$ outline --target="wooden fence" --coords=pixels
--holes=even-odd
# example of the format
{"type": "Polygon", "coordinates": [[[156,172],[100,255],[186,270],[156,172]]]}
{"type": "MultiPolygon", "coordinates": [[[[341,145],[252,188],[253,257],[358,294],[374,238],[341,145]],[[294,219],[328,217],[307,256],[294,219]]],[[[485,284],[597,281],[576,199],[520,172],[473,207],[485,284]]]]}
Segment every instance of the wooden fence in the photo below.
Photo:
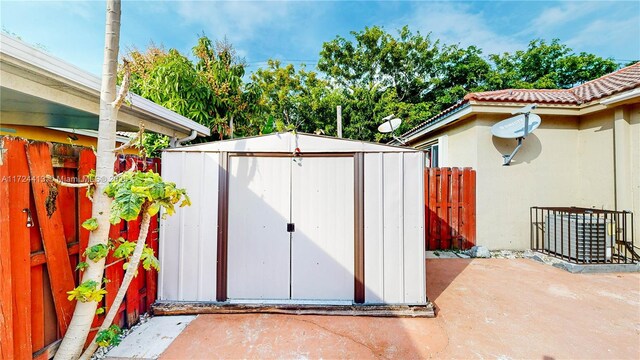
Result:
{"type": "Polygon", "coordinates": [[[475,218],[476,209],[475,204],[476,172],[470,168],[426,168],[425,173],[425,218],[426,250],[467,249],[475,244],[476,223],[475,218]]]}
{"type": "MultiPolygon", "coordinates": [[[[67,329],[76,302],[67,300],[67,292],[77,286],[80,275],[75,268],[87,246],[89,232],[81,227],[82,222],[91,217],[91,203],[86,196],[86,189],[59,188],[59,193],[54,203],[47,204],[48,187],[43,180],[46,175],[52,175],[72,183],[86,176],[95,166],[95,156],[92,150],[63,144],[54,144],[4,137],[1,140],[2,161],[0,168],[0,337],[0,359],[49,358],[67,329]]],[[[155,300],[157,275],[154,271],[146,271],[140,268],[139,274],[133,281],[114,323],[128,327],[137,321],[139,314],[146,312],[155,300]]],[[[123,262],[108,256],[105,277],[111,281],[104,286],[108,292],[101,305],[110,308],[124,275],[123,262]]],[[[110,237],[116,239],[121,236],[129,240],[136,240],[139,232],[139,221],[131,221],[110,227],[110,237]]],[[[139,168],[143,168],[143,161],[135,156],[120,155],[113,169],[119,173],[136,162],[139,168]]],[[[147,242],[157,253],[158,244],[157,217],[153,217],[147,242]]],[[[145,167],[159,171],[159,159],[147,159],[145,167]]],[[[104,315],[95,317],[93,328],[99,327],[104,315]]]]}

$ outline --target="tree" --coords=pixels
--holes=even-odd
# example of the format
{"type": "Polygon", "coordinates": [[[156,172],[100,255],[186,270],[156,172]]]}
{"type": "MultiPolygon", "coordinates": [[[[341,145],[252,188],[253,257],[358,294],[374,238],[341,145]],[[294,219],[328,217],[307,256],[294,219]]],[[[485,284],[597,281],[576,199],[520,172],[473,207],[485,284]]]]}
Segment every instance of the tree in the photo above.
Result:
{"type": "Polygon", "coordinates": [[[236,54],[232,45],[226,40],[215,42],[203,35],[192,49],[195,62],[175,49],[166,50],[152,44],[143,52],[134,49],[128,53],[127,58],[132,67],[131,89],[140,95],[212,129],[212,137],[204,138],[195,141],[209,141],[231,136],[231,124],[234,123],[235,132],[241,135],[250,134],[253,118],[259,96],[255,89],[244,82],[246,64],[236,54]]]}
{"type": "MultiPolygon", "coordinates": [[[[307,71],[304,65],[297,71],[292,63],[284,66],[277,60],[269,59],[266,69],[258,69],[251,77],[253,87],[257,88],[261,98],[261,123],[267,125],[271,118],[277,129],[282,130],[288,128],[310,133],[317,132],[335,135],[336,129],[336,106],[341,103],[340,93],[332,90],[327,81],[322,79],[313,71],[307,71]]],[[[262,132],[268,132],[273,129],[266,129],[263,125],[262,132]]]]}
{"type": "MultiPolygon", "coordinates": [[[[105,47],[103,63],[97,148],[96,149],[96,180],[93,195],[92,218],[97,226],[90,234],[88,248],[107,246],[109,227],[109,212],[112,200],[104,193],[107,183],[102,179],[109,179],[113,173],[117,113],[126,93],[126,86],[121,87],[122,91],[116,99],[116,89],[119,43],[121,7],[120,0],[107,0],[105,35],[105,47]]],[[[98,303],[94,301],[82,302],[78,300],[70,324],[56,355],[56,359],[75,359],[79,356],[88,335],[92,321],[95,315],[98,303]]],[[[105,263],[105,257],[95,261],[91,261],[83,273],[82,284],[92,284],[94,289],[101,287],[105,263]]]]}
{"type": "MultiPolygon", "coordinates": [[[[180,206],[190,205],[189,200],[184,190],[176,188],[175,184],[163,181],[159,175],[152,172],[139,172],[135,165],[124,173],[113,176],[115,153],[135,144],[136,138],[115,149],[117,113],[126,96],[129,84],[129,64],[125,61],[124,74],[120,91],[116,97],[116,87],[119,44],[121,4],[119,0],[108,0],[107,7],[105,37],[105,47],[101,90],[98,141],[96,151],[96,170],[85,183],[67,183],[48,176],[50,195],[58,193],[53,189],[58,186],[85,187],[92,202],[92,217],[83,222],[82,226],[91,232],[83,260],[78,265],[77,269],[82,271],[81,283],[69,292],[68,301],[76,301],[74,313],[69,326],[55,357],[57,359],[77,359],[81,353],[95,316],[106,311],[97,307],[106,292],[102,287],[108,279],[104,279],[105,260],[110,250],[114,250],[114,256],[128,260],[122,284],[96,336],[82,355],[81,359],[89,359],[99,345],[104,346],[119,342],[120,328],[112,324],[132,278],[136,275],[141,259],[145,269],[158,268],[158,261],[152,249],[146,247],[145,242],[151,216],[156,215],[162,207],[167,215],[174,213],[174,205],[180,202],[180,206]],[[133,220],[142,215],[140,234],[136,243],[130,243],[123,239],[113,240],[108,237],[110,224],[133,220]]],[[[142,126],[137,138],[142,138],[144,130],[142,126]]]]}
{"type": "Polygon", "coordinates": [[[519,50],[513,53],[493,54],[489,56],[495,71],[488,84],[488,88],[492,90],[511,88],[544,88],[548,89],[569,88],[604,75],[618,69],[617,63],[611,59],[604,59],[593,54],[583,53],[575,54],[572,49],[555,39],[549,45],[543,39],[536,39],[529,43],[527,50],[519,50]]]}

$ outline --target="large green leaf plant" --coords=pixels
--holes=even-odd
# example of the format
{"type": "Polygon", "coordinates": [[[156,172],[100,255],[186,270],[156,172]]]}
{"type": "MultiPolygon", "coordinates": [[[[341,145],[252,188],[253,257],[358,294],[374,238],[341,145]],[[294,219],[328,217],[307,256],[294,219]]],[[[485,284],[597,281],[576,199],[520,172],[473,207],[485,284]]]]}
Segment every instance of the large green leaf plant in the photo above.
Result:
{"type": "MultiPolygon", "coordinates": [[[[135,220],[141,217],[139,238],[134,243],[121,238],[115,240],[111,239],[108,246],[102,244],[90,247],[83,254],[85,259],[77,269],[82,272],[89,261],[96,262],[106,257],[109,251],[113,251],[113,257],[125,261],[122,268],[126,269],[122,284],[94,340],[83,355],[92,354],[98,346],[108,346],[117,344],[120,332],[116,325],[111,324],[122,301],[132,278],[136,276],[138,268],[141,262],[144,270],[159,269],[159,262],[154,253],[145,243],[151,218],[162,210],[162,217],[175,214],[176,206],[183,207],[191,204],[185,189],[178,188],[175,183],[164,181],[160,175],[152,171],[145,172],[139,171],[133,167],[128,171],[115,175],[103,192],[112,199],[109,220],[111,224],[119,224],[122,220],[127,221],[135,220]]],[[[94,301],[99,303],[107,292],[98,282],[92,281],[83,283],[67,293],[69,300],[76,300],[82,302],[94,301]]],[[[83,223],[83,227],[90,231],[96,231],[97,223],[90,218],[83,223]]],[[[99,314],[104,313],[105,308],[99,308],[99,314]]],[[[103,278],[103,284],[107,283],[109,279],[103,278]]]]}

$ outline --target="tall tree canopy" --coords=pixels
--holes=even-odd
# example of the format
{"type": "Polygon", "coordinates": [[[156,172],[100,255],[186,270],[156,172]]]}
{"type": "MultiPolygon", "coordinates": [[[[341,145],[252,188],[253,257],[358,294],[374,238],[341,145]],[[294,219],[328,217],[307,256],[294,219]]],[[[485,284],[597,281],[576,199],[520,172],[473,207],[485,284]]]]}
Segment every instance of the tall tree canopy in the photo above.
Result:
{"type": "Polygon", "coordinates": [[[166,50],[151,44],[144,52],[136,50],[130,51],[127,56],[132,68],[131,90],[140,95],[210,128],[213,134],[211,139],[221,139],[230,134],[230,124],[233,118],[236,130],[240,135],[250,134],[252,126],[250,115],[259,102],[259,95],[253,91],[254,87],[244,81],[245,63],[237,57],[231,44],[226,41],[214,42],[205,36],[201,36],[193,50],[194,61],[174,49],[166,50]]]}
{"type": "Polygon", "coordinates": [[[375,26],[351,33],[349,38],[339,36],[323,44],[316,71],[272,60],[249,76],[245,74],[246,66],[227,41],[215,42],[203,36],[193,49],[194,61],[172,49],[168,51],[151,45],[145,52],[134,51],[129,54],[133,71],[131,88],[135,92],[211,128],[217,139],[229,136],[232,120],[236,136],[254,135],[271,131],[294,128],[300,131],[336,135],[336,105],[342,105],[344,137],[356,139],[382,141],[390,139],[376,130],[381,118],[392,113],[404,120],[401,131],[407,130],[462,99],[466,93],[509,88],[568,88],[616,70],[618,66],[613,60],[586,53],[577,53],[556,39],[549,43],[539,39],[531,41],[526,49],[509,53],[485,55],[477,46],[464,47],[458,44],[446,44],[405,27],[393,34],[375,26]]]}

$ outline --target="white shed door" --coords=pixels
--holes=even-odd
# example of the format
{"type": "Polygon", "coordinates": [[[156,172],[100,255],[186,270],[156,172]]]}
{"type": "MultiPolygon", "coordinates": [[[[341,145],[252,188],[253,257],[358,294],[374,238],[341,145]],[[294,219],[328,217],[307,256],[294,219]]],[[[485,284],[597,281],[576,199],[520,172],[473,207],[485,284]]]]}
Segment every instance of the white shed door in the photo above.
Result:
{"type": "Polygon", "coordinates": [[[230,300],[353,300],[354,292],[354,162],[352,157],[310,157],[294,160],[288,157],[243,157],[231,156],[229,160],[228,267],[227,295],[230,300]],[[294,232],[287,232],[287,223],[295,223],[294,232]]]}
{"type": "Polygon", "coordinates": [[[291,158],[240,157],[230,156],[229,163],[228,248],[228,299],[288,299],[290,294],[290,234],[285,230],[290,217],[290,180],[291,158]]]}
{"type": "Polygon", "coordinates": [[[291,298],[311,300],[353,300],[354,292],[354,161],[352,157],[309,157],[298,160],[292,164],[292,221],[295,225],[295,230],[292,234],[291,251],[291,298]]]}

